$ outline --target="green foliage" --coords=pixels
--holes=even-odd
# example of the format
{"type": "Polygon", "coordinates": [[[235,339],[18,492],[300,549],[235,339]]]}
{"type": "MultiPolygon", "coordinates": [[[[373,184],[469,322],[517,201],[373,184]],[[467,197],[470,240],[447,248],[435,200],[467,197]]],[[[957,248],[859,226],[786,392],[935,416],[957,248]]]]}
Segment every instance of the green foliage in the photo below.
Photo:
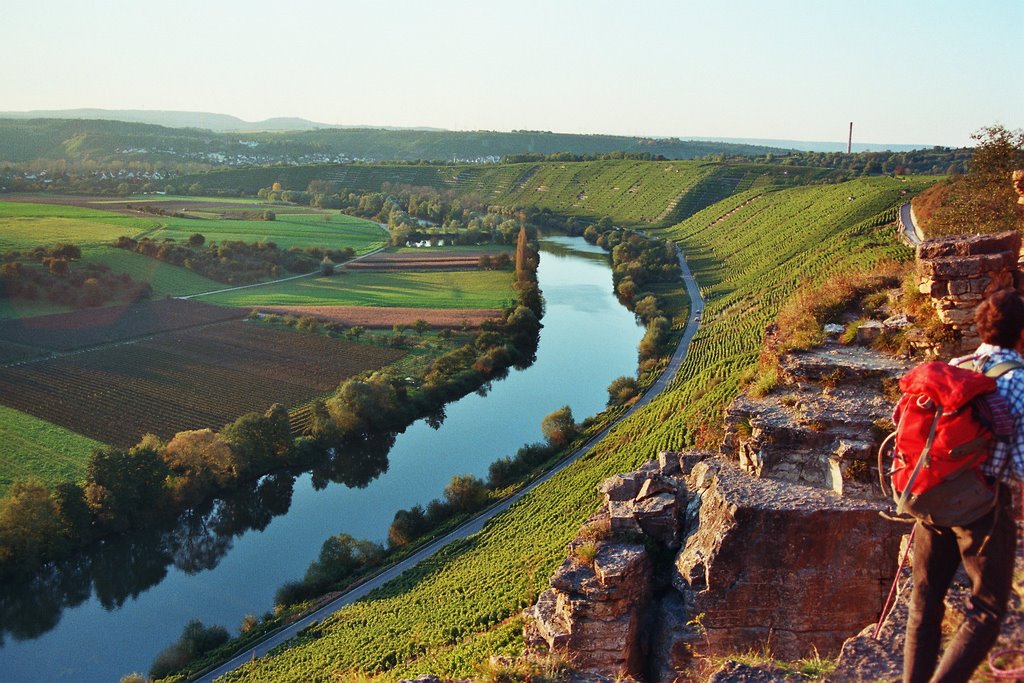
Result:
{"type": "Polygon", "coordinates": [[[635,377],[625,376],[621,376],[612,381],[608,388],[609,397],[608,402],[608,406],[624,405],[640,393],[640,387],[638,382],[635,377]]]}
{"type": "Polygon", "coordinates": [[[968,173],[951,179],[936,191],[940,196],[939,204],[926,223],[927,235],[966,234],[1024,229],[1024,217],[1017,204],[1017,198],[1010,181],[1011,171],[1024,168],[1024,130],[1011,131],[1000,124],[981,128],[971,136],[977,142],[968,173]]]}
{"type": "Polygon", "coordinates": [[[63,532],[58,508],[47,487],[36,479],[16,480],[0,502],[0,565],[31,567],[40,560],[52,556],[63,532]]]}
{"type": "Polygon", "coordinates": [[[566,405],[549,414],[542,419],[541,430],[544,437],[553,448],[562,448],[574,439],[578,432],[578,427],[573,418],[571,407],[566,405]]]}
{"type": "Polygon", "coordinates": [[[149,675],[155,679],[163,678],[185,667],[188,663],[226,643],[229,639],[229,633],[222,626],[215,626],[205,627],[200,620],[193,620],[187,623],[178,641],[159,653],[150,668],[149,675]]]}
{"type": "Polygon", "coordinates": [[[453,513],[458,514],[473,512],[482,508],[488,500],[489,493],[485,482],[471,475],[455,475],[444,490],[445,503],[453,513]]]}

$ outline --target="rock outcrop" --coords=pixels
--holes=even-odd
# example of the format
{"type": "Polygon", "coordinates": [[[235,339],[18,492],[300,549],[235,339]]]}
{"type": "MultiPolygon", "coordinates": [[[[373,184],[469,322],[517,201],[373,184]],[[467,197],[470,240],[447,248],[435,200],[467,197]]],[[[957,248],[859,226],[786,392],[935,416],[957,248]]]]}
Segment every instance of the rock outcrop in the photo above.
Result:
{"type": "Polygon", "coordinates": [[[842,496],[876,497],[875,477],[871,470],[877,448],[887,432],[893,404],[885,395],[912,366],[871,351],[830,343],[818,349],[784,356],[781,368],[783,388],[763,398],[741,396],[727,409],[725,421],[726,430],[721,449],[722,454],[737,461],[744,472],[756,477],[769,477],[831,490],[842,496]]]}
{"type": "Polygon", "coordinates": [[[1021,236],[1019,232],[1009,231],[995,234],[944,237],[927,240],[917,247],[916,258],[920,292],[930,296],[940,320],[958,333],[961,338],[961,350],[973,349],[980,342],[974,323],[974,310],[985,297],[1002,289],[1020,288],[1022,277],[1018,267],[1021,245],[1021,236]]]}
{"type": "MultiPolygon", "coordinates": [[[[875,623],[869,624],[843,644],[836,668],[828,678],[831,683],[860,683],[864,681],[897,683],[901,680],[904,639],[911,589],[910,575],[913,559],[912,553],[897,585],[898,589],[893,607],[878,629],[875,623]],[[877,628],[879,637],[874,637],[877,628]]],[[[993,652],[1004,650],[1024,650],[1024,579],[1024,547],[1018,545],[1015,573],[1015,589],[1011,596],[1006,620],[1002,626],[1000,638],[993,648],[993,652]]],[[[946,598],[946,621],[952,629],[963,617],[970,592],[969,580],[961,567],[946,598]]],[[[1018,657],[1014,666],[1021,665],[1018,657]]]]}
{"type": "Polygon", "coordinates": [[[840,497],[822,489],[771,479],[750,477],[729,463],[706,461],[696,465],[689,480],[700,501],[698,523],[676,559],[673,582],[694,614],[702,614],[703,640],[697,651],[717,654],[765,648],[784,660],[837,652],[845,639],[881,611],[896,565],[902,527],[879,517],[877,503],[857,498],[840,497]]]}

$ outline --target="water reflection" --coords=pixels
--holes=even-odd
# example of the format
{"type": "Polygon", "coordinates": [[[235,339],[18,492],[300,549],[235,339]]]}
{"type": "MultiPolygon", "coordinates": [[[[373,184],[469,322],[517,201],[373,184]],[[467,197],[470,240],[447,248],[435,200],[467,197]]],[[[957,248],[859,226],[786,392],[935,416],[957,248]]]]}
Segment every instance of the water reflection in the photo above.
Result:
{"type": "MultiPolygon", "coordinates": [[[[0,587],[0,647],[8,637],[17,640],[35,639],[56,627],[64,609],[76,607],[94,596],[106,611],[116,610],[163,580],[171,565],[189,575],[214,569],[232,548],[234,539],[250,530],[264,531],[274,517],[286,514],[290,508],[297,471],[280,471],[251,482],[231,495],[187,511],[172,524],[141,531],[127,537],[103,540],[71,559],[48,565],[30,579],[7,582],[0,587]]],[[[388,470],[388,454],[395,441],[395,433],[385,433],[350,443],[331,445],[309,445],[305,455],[315,461],[311,469],[314,488],[321,489],[332,483],[340,483],[350,488],[363,488],[388,470]]],[[[439,426],[445,414],[442,409],[436,417],[439,426]]]]}

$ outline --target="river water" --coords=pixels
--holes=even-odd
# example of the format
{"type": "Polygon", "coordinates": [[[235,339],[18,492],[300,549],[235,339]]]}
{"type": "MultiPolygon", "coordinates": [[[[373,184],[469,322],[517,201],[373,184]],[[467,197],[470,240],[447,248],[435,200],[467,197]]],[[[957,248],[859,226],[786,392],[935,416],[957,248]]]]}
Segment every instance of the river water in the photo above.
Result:
{"type": "Polygon", "coordinates": [[[486,479],[489,463],[541,438],[541,418],[563,405],[570,405],[577,421],[604,408],[608,384],[618,376],[636,374],[636,347],[644,332],[612,293],[611,271],[604,251],[577,238],[552,237],[542,240],[538,279],[547,305],[535,364],[494,383],[484,395],[473,393],[445,407],[446,417],[438,429],[421,419],[397,436],[391,449],[346,456],[353,470],[326,476],[317,473],[267,478],[247,496],[196,515],[192,524],[100,550],[94,556],[56,569],[29,586],[7,587],[0,596],[0,679],[7,681],[113,681],[132,671],[146,672],[157,653],[178,638],[185,623],[198,617],[205,625],[219,624],[236,634],[243,616],[272,610],[274,591],[284,582],[300,578],[326,538],[341,532],[382,543],[396,511],[439,498],[453,475],[469,473],[486,479]]]}

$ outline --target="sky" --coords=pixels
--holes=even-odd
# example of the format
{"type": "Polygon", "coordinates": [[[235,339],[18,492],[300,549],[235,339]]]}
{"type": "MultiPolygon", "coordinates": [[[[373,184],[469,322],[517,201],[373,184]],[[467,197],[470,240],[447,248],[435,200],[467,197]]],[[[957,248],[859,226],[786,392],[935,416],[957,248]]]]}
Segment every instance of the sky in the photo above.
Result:
{"type": "Polygon", "coordinates": [[[959,146],[971,144],[970,133],[991,124],[1024,127],[1024,0],[725,0],[615,1],[301,0],[178,0],[174,3],[110,0],[4,0],[0,111],[85,108],[205,111],[235,115],[249,121],[290,115],[328,124],[430,127],[458,130],[528,130],[658,136],[845,141],[852,120],[855,142],[959,146]]]}

